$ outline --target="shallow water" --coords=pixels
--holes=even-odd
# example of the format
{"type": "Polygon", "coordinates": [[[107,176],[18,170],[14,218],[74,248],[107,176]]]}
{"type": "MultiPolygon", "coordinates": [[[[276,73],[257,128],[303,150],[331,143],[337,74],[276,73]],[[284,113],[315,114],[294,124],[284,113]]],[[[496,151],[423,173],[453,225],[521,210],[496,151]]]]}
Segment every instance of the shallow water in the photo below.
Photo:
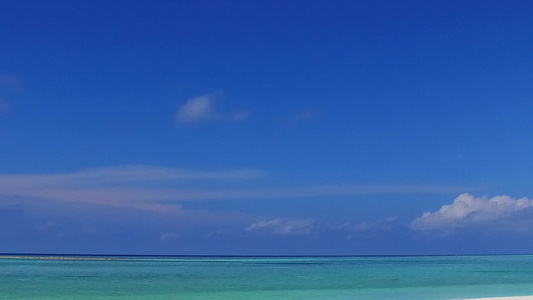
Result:
{"type": "Polygon", "coordinates": [[[7,258],[0,259],[0,299],[193,299],[299,299],[334,300],[357,299],[369,300],[380,299],[452,299],[480,297],[533,295],[533,256],[411,256],[407,257],[279,257],[275,258],[183,257],[115,257],[111,260],[50,260],[7,258]]]}

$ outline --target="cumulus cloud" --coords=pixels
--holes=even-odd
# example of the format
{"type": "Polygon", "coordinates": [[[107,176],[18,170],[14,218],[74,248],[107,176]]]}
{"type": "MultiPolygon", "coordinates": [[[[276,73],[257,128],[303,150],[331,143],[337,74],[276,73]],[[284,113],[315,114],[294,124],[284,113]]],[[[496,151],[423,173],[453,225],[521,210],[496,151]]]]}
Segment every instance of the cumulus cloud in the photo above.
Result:
{"type": "Polygon", "coordinates": [[[245,231],[263,234],[282,235],[307,235],[311,233],[314,226],[314,221],[311,219],[294,219],[288,220],[276,218],[276,219],[266,221],[262,221],[254,223],[245,228],[245,231]]]}
{"type": "Polygon", "coordinates": [[[216,110],[214,106],[215,98],[212,94],[207,94],[205,95],[190,99],[181,107],[177,111],[175,115],[175,121],[178,123],[197,123],[205,121],[240,121],[246,119],[249,115],[249,111],[242,110],[222,113],[216,110]]]}
{"type": "Polygon", "coordinates": [[[490,198],[486,197],[477,198],[470,194],[465,193],[458,196],[451,205],[443,205],[440,210],[433,212],[425,212],[411,223],[411,228],[415,230],[433,230],[450,229],[469,226],[494,223],[504,220],[508,220],[517,213],[533,207],[533,200],[526,198],[515,199],[505,195],[490,198]]]}

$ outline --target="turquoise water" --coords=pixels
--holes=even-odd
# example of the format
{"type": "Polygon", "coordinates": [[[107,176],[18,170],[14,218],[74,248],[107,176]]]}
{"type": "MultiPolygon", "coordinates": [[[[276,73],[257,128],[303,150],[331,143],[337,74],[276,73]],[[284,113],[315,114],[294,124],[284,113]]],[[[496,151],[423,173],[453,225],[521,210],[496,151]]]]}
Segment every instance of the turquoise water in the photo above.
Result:
{"type": "Polygon", "coordinates": [[[47,260],[6,258],[0,259],[0,299],[189,299],[193,300],[200,299],[308,299],[312,300],[379,299],[456,299],[474,297],[533,295],[533,256],[412,256],[408,257],[295,257],[276,258],[178,257],[114,257],[115,260],[47,260]]]}

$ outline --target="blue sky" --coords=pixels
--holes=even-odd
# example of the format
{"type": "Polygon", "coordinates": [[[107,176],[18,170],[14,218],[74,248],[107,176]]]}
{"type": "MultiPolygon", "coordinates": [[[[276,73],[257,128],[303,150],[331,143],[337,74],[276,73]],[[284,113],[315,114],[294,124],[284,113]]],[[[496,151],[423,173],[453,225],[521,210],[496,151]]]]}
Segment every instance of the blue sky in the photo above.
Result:
{"type": "Polygon", "coordinates": [[[533,253],[533,189],[531,182],[533,139],[533,99],[533,3],[522,1],[219,1],[0,1],[0,252],[83,253],[124,254],[239,254],[252,255],[533,253]]]}

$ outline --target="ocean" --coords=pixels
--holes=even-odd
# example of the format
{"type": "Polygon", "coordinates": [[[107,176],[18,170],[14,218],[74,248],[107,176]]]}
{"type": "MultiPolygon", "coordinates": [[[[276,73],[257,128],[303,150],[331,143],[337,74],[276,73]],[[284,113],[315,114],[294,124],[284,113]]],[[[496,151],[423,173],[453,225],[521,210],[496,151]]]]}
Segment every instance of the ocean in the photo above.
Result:
{"type": "Polygon", "coordinates": [[[0,260],[0,299],[48,300],[53,299],[120,299],[184,299],[191,300],[252,299],[256,300],[273,299],[337,300],[358,299],[366,300],[389,299],[457,299],[485,297],[533,295],[533,256],[525,255],[507,256],[391,256],[369,257],[147,257],[121,256],[103,257],[77,256],[72,259],[33,256],[25,257],[3,256],[0,260]]]}

